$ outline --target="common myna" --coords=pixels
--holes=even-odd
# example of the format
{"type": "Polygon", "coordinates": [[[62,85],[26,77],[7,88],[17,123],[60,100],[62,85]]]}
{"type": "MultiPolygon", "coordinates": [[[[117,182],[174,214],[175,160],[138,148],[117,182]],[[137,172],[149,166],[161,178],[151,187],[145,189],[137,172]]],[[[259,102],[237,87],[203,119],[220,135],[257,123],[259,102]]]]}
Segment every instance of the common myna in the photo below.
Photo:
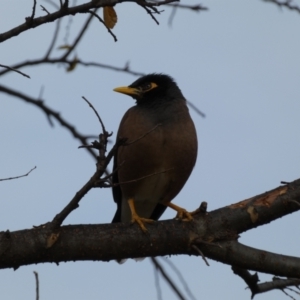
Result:
{"type": "Polygon", "coordinates": [[[190,116],[186,101],[181,91],[175,82],[170,76],[162,74],[150,74],[140,78],[127,87],[118,87],[113,90],[128,95],[136,100],[136,105],[130,108],[125,114],[120,124],[116,139],[127,139],[118,149],[114,157],[113,178],[113,194],[114,200],[117,204],[117,210],[112,222],[137,222],[143,231],[148,231],[143,223],[149,223],[158,220],[168,206],[177,211],[178,218],[191,221],[192,217],[186,210],[171,203],[172,199],[180,192],[191,173],[197,159],[197,138],[194,124],[190,116]]]}

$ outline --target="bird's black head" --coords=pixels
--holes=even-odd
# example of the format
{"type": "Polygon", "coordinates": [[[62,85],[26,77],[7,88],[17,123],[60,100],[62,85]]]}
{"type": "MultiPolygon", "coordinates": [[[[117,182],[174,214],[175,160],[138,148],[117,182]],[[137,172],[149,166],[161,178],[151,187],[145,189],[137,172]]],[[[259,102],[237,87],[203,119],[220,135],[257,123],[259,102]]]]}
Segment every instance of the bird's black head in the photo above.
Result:
{"type": "Polygon", "coordinates": [[[182,94],[176,83],[173,78],[167,75],[163,74],[158,74],[154,73],[142,77],[137,80],[127,87],[123,87],[115,88],[114,91],[122,93],[130,96],[136,99],[138,105],[147,105],[158,104],[164,102],[168,102],[173,100],[177,98],[183,98],[182,94]]]}

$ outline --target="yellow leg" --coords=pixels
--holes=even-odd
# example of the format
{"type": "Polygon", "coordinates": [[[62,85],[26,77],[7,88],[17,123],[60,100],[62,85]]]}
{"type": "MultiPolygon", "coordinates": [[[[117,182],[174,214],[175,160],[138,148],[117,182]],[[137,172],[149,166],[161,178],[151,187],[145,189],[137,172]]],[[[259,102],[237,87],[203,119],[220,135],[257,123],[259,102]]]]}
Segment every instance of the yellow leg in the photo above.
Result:
{"type": "Polygon", "coordinates": [[[131,223],[137,222],[136,223],[139,225],[143,232],[147,232],[147,230],[144,224],[145,223],[152,223],[155,221],[151,219],[142,218],[137,215],[134,204],[134,200],[133,199],[129,199],[128,202],[131,212],[132,217],[131,218],[131,223]]]}
{"type": "Polygon", "coordinates": [[[175,210],[176,212],[177,210],[177,216],[175,217],[184,221],[189,221],[193,220],[192,214],[190,213],[186,210],[185,209],[178,206],[174,204],[170,203],[167,203],[169,204],[165,204],[169,207],[175,210]]]}

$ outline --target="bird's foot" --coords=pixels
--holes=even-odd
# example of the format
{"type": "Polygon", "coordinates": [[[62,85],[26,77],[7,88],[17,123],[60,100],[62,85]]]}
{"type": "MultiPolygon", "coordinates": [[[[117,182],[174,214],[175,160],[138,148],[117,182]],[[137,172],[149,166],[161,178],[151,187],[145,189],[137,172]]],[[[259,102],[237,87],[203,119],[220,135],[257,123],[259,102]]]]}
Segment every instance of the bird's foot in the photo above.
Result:
{"type": "Polygon", "coordinates": [[[136,214],[132,214],[131,223],[135,223],[135,222],[139,225],[142,230],[142,231],[146,233],[147,231],[146,227],[145,227],[144,223],[148,223],[149,224],[154,222],[154,220],[150,219],[142,218],[140,217],[136,214]]]}
{"type": "Polygon", "coordinates": [[[184,209],[183,209],[179,211],[177,211],[177,214],[175,218],[180,220],[183,221],[189,221],[193,220],[192,213],[189,212],[184,209]]]}
{"type": "Polygon", "coordinates": [[[135,208],[134,201],[133,199],[129,199],[128,202],[131,212],[131,223],[135,223],[136,222],[140,227],[145,234],[147,231],[146,227],[145,227],[144,223],[152,223],[155,221],[151,219],[142,218],[137,215],[135,208]]]}
{"type": "Polygon", "coordinates": [[[178,212],[175,218],[184,221],[189,221],[193,220],[192,213],[188,212],[187,210],[176,205],[171,203],[169,203],[166,205],[178,212]]]}

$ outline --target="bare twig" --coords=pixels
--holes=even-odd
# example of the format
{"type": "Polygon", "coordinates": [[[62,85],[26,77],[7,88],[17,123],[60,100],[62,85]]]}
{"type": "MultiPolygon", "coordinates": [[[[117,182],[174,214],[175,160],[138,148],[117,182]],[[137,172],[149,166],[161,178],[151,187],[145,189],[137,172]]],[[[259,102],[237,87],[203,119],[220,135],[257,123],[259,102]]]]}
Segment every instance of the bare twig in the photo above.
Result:
{"type": "Polygon", "coordinates": [[[113,186],[109,180],[111,179],[114,174],[118,172],[118,171],[122,166],[124,162],[123,162],[117,166],[113,171],[114,172],[112,172],[104,177],[102,177],[99,181],[95,183],[95,187],[111,187],[113,186]],[[108,181],[108,185],[106,185],[107,183],[108,181]]]}
{"type": "Polygon", "coordinates": [[[169,19],[168,23],[170,27],[171,26],[176,13],[177,9],[188,9],[197,12],[208,10],[208,8],[203,6],[199,4],[195,5],[188,5],[177,3],[166,3],[165,5],[173,8],[172,9],[169,19]]]}
{"type": "Polygon", "coordinates": [[[50,15],[50,12],[42,5],[39,6],[43,9],[41,10],[44,11],[49,15],[50,15]]]}
{"type": "Polygon", "coordinates": [[[106,24],[98,14],[95,13],[97,12],[89,11],[87,12],[89,13],[93,16],[97,18],[106,28],[110,34],[114,39],[115,42],[117,42],[117,38],[112,31],[106,24]]]}
{"type": "Polygon", "coordinates": [[[5,65],[0,64],[0,67],[6,68],[7,69],[18,73],[30,79],[30,76],[20,71],[5,65]]]}
{"type": "MultiPolygon", "coordinates": [[[[51,118],[55,119],[61,126],[66,128],[72,134],[74,138],[78,139],[81,143],[87,145],[88,143],[88,136],[85,136],[79,133],[74,126],[73,126],[63,118],[60,115],[60,114],[49,107],[45,105],[44,101],[38,99],[34,99],[24,94],[8,88],[0,85],[0,92],[3,92],[7,94],[18,98],[25,101],[26,102],[34,105],[43,111],[48,119],[49,120],[51,120],[51,118]]],[[[88,152],[95,158],[96,158],[96,156],[95,152],[91,149],[87,149],[88,152]]]]}
{"type": "Polygon", "coordinates": [[[159,280],[158,271],[155,265],[153,265],[154,267],[154,271],[155,285],[157,293],[157,298],[158,300],[162,300],[162,293],[159,280]]]}
{"type": "Polygon", "coordinates": [[[38,273],[35,271],[33,271],[35,277],[36,285],[36,300],[39,300],[39,280],[38,273]]]}
{"type": "Polygon", "coordinates": [[[52,51],[58,36],[58,31],[59,33],[61,19],[57,20],[55,31],[51,42],[48,50],[45,55],[44,59],[48,59],[48,58],[52,51]]]}
{"type": "MultiPolygon", "coordinates": [[[[275,277],[274,276],[272,281],[271,281],[258,284],[259,280],[257,273],[252,274],[247,270],[236,266],[232,266],[232,269],[234,273],[235,274],[242,278],[248,286],[251,291],[252,295],[251,294],[251,299],[253,299],[256,294],[264,293],[269,291],[279,289],[283,291],[281,292],[287,293],[283,290],[290,286],[296,286],[296,287],[300,285],[300,279],[296,278],[288,278],[286,279],[275,277]]],[[[292,291],[297,293],[297,292],[291,289],[292,291]]]]}
{"type": "Polygon", "coordinates": [[[168,284],[178,297],[179,299],[184,300],[186,299],[182,293],[180,291],[176,285],[172,280],[168,274],[166,273],[164,269],[161,265],[156,258],[152,257],[151,256],[151,260],[154,265],[156,268],[161,274],[168,284]]]}
{"type": "MultiPolygon", "coordinates": [[[[105,128],[103,124],[103,134],[99,134],[99,150],[100,154],[97,158],[97,167],[95,172],[91,178],[87,182],[74,196],[61,212],[56,215],[50,224],[52,232],[54,233],[58,230],[62,223],[69,214],[74,210],[79,207],[79,203],[84,196],[93,188],[95,187],[95,183],[98,182],[102,175],[105,174],[107,167],[116,151],[119,145],[118,141],[109,152],[107,156],[105,155],[107,144],[107,139],[109,135],[105,128]]],[[[89,102],[89,101],[85,99],[90,105],[95,112],[99,119],[101,120],[99,115],[94,108],[89,102]]]]}
{"type": "Polygon", "coordinates": [[[169,5],[167,6],[173,7],[192,10],[193,11],[198,12],[203,11],[207,11],[208,9],[208,8],[203,6],[199,4],[193,5],[188,5],[177,3],[171,3],[166,5],[169,5]]]}
{"type": "Polygon", "coordinates": [[[185,290],[191,299],[196,300],[196,298],[193,294],[184,278],[184,277],[175,265],[170,259],[163,257],[161,258],[171,267],[178,277],[182,284],[185,290]]]}
{"type": "Polygon", "coordinates": [[[35,167],[30,170],[30,171],[23,175],[12,177],[8,178],[0,179],[0,181],[11,180],[20,178],[28,176],[35,168],[36,170],[36,165],[35,167]]]}
{"type": "Polygon", "coordinates": [[[101,124],[103,135],[106,131],[106,130],[101,118],[97,111],[91,103],[92,102],[90,102],[83,96],[81,97],[88,103],[89,107],[91,107],[95,113],[97,117],[99,122],[101,124]]]}
{"type": "MultiPolygon", "coordinates": [[[[92,14],[86,21],[79,33],[71,47],[68,50],[62,57],[62,59],[66,59],[75,48],[81,40],[84,34],[87,30],[93,18],[92,14]]],[[[95,14],[99,8],[95,8],[94,11],[95,14]]]]}
{"type": "Polygon", "coordinates": [[[209,264],[206,258],[202,252],[196,245],[192,245],[192,248],[198,252],[198,253],[202,258],[206,264],[208,267],[209,265],[209,264]]]}
{"type": "Polygon", "coordinates": [[[51,223],[52,230],[54,231],[58,230],[58,229],[69,214],[74,210],[79,207],[79,203],[82,198],[94,187],[94,183],[100,178],[105,171],[105,169],[103,169],[97,168],[96,172],[93,175],[83,187],[77,192],[76,193],[69,203],[65,206],[63,210],[54,217],[51,223]]]}
{"type": "Polygon", "coordinates": [[[207,116],[196,106],[196,105],[191,102],[187,100],[186,100],[188,105],[193,109],[194,109],[197,114],[204,118],[207,116]]]}
{"type": "MultiPolygon", "coordinates": [[[[119,72],[123,72],[136,76],[141,76],[145,75],[145,74],[141,72],[133,71],[129,68],[128,62],[126,63],[124,67],[119,67],[100,63],[92,62],[86,62],[79,59],[77,59],[77,64],[80,65],[88,67],[90,66],[97,67],[110,70],[119,72]]],[[[23,67],[39,65],[44,64],[61,64],[59,63],[71,65],[73,62],[73,60],[63,59],[65,58],[61,57],[59,58],[52,59],[48,58],[45,58],[33,60],[25,61],[15,65],[11,67],[14,69],[18,69],[23,67]]],[[[10,71],[11,70],[7,69],[0,72],[0,76],[10,72],[10,71]]]]}
{"type": "Polygon", "coordinates": [[[151,7],[162,6],[160,5],[165,5],[176,2],[179,2],[179,0],[166,0],[164,1],[149,2],[145,2],[145,6],[151,7]]]}
{"type": "Polygon", "coordinates": [[[32,14],[30,18],[32,22],[33,20],[35,15],[36,7],[36,0],[34,0],[33,8],[32,9],[32,14]]]}
{"type": "Polygon", "coordinates": [[[276,5],[280,8],[284,7],[290,10],[296,11],[296,12],[300,13],[300,7],[297,5],[293,4],[293,1],[291,0],[282,1],[274,0],[263,0],[263,1],[272,3],[276,5]]]}
{"type": "Polygon", "coordinates": [[[151,16],[151,17],[155,22],[158,26],[159,24],[158,20],[154,17],[153,13],[160,13],[157,10],[153,12],[152,10],[147,7],[149,5],[146,5],[146,2],[140,1],[136,2],[147,11],[146,12],[151,16]]]}
{"type": "MultiPolygon", "coordinates": [[[[43,0],[46,2],[52,5],[55,9],[59,10],[59,9],[62,7],[57,4],[57,3],[51,0],[43,0]]],[[[60,5],[61,5],[61,0],[60,1],[60,5]]]]}

